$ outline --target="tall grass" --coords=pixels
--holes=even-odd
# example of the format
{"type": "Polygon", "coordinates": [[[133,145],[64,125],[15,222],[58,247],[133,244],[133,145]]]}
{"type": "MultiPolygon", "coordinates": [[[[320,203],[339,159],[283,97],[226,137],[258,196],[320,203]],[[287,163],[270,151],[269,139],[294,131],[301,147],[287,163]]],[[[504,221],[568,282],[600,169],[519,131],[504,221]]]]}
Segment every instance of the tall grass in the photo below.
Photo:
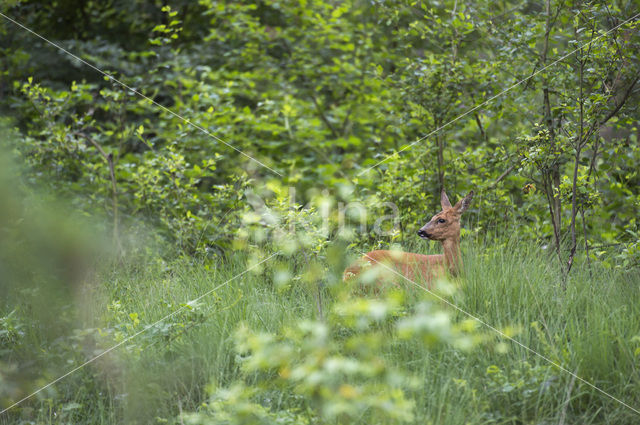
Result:
{"type": "MultiPolygon", "coordinates": [[[[308,318],[319,319],[316,289],[294,284],[283,288],[272,283],[276,268],[269,262],[255,272],[245,274],[167,320],[162,327],[152,329],[55,385],[53,389],[0,418],[0,423],[18,423],[29,416],[39,423],[176,423],[180,411],[195,411],[206,399],[208,386],[228,387],[241,378],[232,336],[241,321],[253,329],[279,333],[283,326],[308,318]]],[[[640,409],[639,342],[632,337],[640,335],[640,276],[638,271],[608,269],[596,264],[574,266],[564,289],[553,256],[539,246],[511,239],[499,244],[476,241],[463,241],[464,277],[456,281],[457,291],[450,299],[457,307],[497,328],[512,333],[514,339],[636,409],[640,409]]],[[[493,342],[465,352],[450,347],[430,348],[416,340],[391,341],[384,357],[406,369],[418,383],[410,395],[416,406],[416,423],[451,424],[473,423],[549,423],[622,424],[639,423],[640,415],[529,351],[484,329],[493,342]]],[[[221,283],[246,270],[247,258],[239,253],[217,268],[187,262],[121,266],[99,276],[95,286],[82,292],[82,310],[76,332],[78,345],[52,350],[60,353],[75,352],[71,360],[53,357],[47,375],[51,379],[113,343],[172,312],[221,283]]],[[[31,349],[51,349],[52,342],[30,329],[31,349]]],[[[282,409],[300,405],[300,401],[283,392],[271,406],[282,409]]],[[[333,302],[330,290],[321,294],[325,309],[333,302]]],[[[460,320],[469,318],[464,314],[440,303],[460,320]]],[[[411,296],[418,299],[429,295],[414,291],[411,296]]],[[[407,249],[425,252],[425,246],[414,246],[407,249]]]]}

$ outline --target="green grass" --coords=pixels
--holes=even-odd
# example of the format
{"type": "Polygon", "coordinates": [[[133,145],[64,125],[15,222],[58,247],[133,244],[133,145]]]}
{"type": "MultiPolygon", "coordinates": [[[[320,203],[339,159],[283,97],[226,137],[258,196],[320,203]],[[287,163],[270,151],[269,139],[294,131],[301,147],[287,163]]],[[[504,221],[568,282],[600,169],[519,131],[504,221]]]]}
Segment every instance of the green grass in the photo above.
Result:
{"type": "MultiPolygon", "coordinates": [[[[306,318],[317,319],[316,291],[299,283],[280,290],[273,283],[274,263],[268,263],[255,273],[247,273],[201,300],[198,305],[167,320],[164,330],[152,329],[77,372],[0,419],[1,425],[31,420],[40,423],[178,423],[178,411],[195,411],[207,397],[208,384],[226,388],[242,378],[234,348],[233,334],[241,322],[253,329],[275,333],[306,318]]],[[[463,310],[500,329],[516,328],[513,338],[635,408],[640,410],[640,357],[635,353],[640,344],[631,338],[640,334],[640,276],[637,270],[611,270],[594,263],[591,276],[585,264],[576,264],[563,290],[553,255],[537,246],[513,241],[498,246],[463,240],[464,278],[457,282],[458,290],[450,299],[463,310]]],[[[409,393],[416,406],[416,423],[450,424],[509,423],[558,423],[564,415],[565,423],[618,424],[639,423],[640,415],[549,364],[543,359],[479,326],[487,334],[488,342],[470,351],[460,351],[448,346],[429,348],[417,340],[395,340],[386,345],[384,357],[409,372],[418,384],[409,393]]],[[[166,315],[244,270],[247,257],[238,255],[219,268],[208,269],[201,265],[186,262],[125,266],[100,274],[93,288],[76,291],[76,304],[81,307],[73,328],[90,330],[84,333],[77,331],[63,343],[51,341],[35,327],[25,327],[27,344],[15,345],[15,358],[30,351],[44,350],[36,357],[45,370],[38,383],[55,378],[102,349],[166,315]]],[[[282,409],[299,405],[300,401],[285,392],[271,407],[282,409]]],[[[330,291],[324,290],[322,299],[325,312],[333,301],[330,291]]],[[[461,321],[467,316],[435,301],[461,321]]],[[[28,323],[25,309],[19,308],[20,321],[28,323]]],[[[425,251],[424,246],[416,245],[414,251],[425,251]]],[[[416,300],[426,295],[412,292],[416,300]]]]}

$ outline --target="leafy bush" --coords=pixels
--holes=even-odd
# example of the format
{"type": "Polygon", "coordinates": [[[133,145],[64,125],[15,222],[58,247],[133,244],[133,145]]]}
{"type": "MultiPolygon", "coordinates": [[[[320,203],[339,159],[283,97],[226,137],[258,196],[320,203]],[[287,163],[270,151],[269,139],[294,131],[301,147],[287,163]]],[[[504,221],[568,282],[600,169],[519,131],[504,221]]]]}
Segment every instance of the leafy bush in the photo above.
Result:
{"type": "Polygon", "coordinates": [[[430,346],[452,344],[467,350],[477,345],[482,338],[473,326],[453,324],[447,313],[438,310],[433,304],[425,302],[412,306],[400,291],[378,299],[355,299],[348,297],[332,307],[327,321],[303,321],[294,326],[288,326],[276,334],[252,331],[243,325],[236,334],[236,347],[245,376],[245,383],[228,389],[219,389],[214,385],[210,403],[190,417],[193,423],[218,423],[223,417],[230,424],[246,423],[249,417],[261,423],[278,423],[291,420],[293,414],[304,422],[339,423],[409,423],[415,420],[412,393],[419,385],[401,365],[391,365],[384,352],[394,346],[388,342],[397,339],[417,339],[430,346]],[[283,398],[299,407],[294,410],[280,411],[283,398]]]}

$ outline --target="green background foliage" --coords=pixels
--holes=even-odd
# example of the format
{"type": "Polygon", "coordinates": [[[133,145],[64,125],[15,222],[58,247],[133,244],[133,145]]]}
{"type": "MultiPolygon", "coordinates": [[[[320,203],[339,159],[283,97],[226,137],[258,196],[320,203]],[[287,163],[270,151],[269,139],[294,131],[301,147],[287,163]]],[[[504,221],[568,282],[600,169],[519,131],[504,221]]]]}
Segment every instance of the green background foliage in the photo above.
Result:
{"type": "Polygon", "coordinates": [[[60,1],[14,0],[0,3],[0,11],[78,57],[73,57],[4,18],[0,18],[0,139],[4,164],[0,174],[0,343],[0,407],[6,406],[108,347],[126,340],[168,313],[175,316],[126,343],[119,355],[105,358],[31,400],[0,422],[101,422],[282,423],[542,423],[546,422],[629,423],[634,413],[540,359],[470,325],[464,315],[407,288],[376,298],[361,298],[341,286],[341,273],[351,257],[382,246],[424,253],[413,235],[438,209],[441,188],[457,199],[473,189],[476,194],[463,222],[466,279],[442,296],[516,337],[559,364],[638,407],[638,295],[640,180],[640,83],[638,18],[616,27],[640,12],[636,1],[314,1],[60,1]],[[274,260],[194,305],[187,302],[275,252],[274,260]],[[375,222],[396,211],[398,216],[383,223],[384,234],[375,231],[375,222]],[[344,304],[355,308],[355,318],[344,314],[344,304]]]}
{"type": "Polygon", "coordinates": [[[82,210],[118,214],[124,223],[139,215],[165,230],[166,238],[182,250],[223,249],[238,223],[231,211],[239,211],[244,186],[272,177],[298,189],[299,202],[305,205],[311,188],[335,190],[342,185],[355,183],[358,199],[373,193],[400,206],[402,232],[423,222],[425,211],[434,209],[441,186],[459,194],[474,188],[481,194],[476,200],[475,229],[480,232],[506,227],[505,220],[517,222],[519,233],[553,242],[555,216],[558,245],[570,239],[573,198],[584,219],[584,235],[596,245],[631,242],[636,231],[638,138],[637,121],[638,35],[633,22],[605,35],[615,25],[634,15],[634,2],[549,4],[548,14],[544,2],[413,3],[395,2],[261,2],[244,4],[204,1],[160,5],[144,2],[115,2],[104,6],[89,2],[19,2],[2,10],[175,113],[156,106],[4,19],[1,108],[20,132],[14,144],[42,181],[69,195],[82,210]],[[279,172],[283,179],[174,115],[179,115],[279,172]],[[531,79],[448,125],[456,118],[515,83],[534,74],[531,79]],[[360,172],[433,131],[438,131],[362,176],[360,172]],[[113,204],[107,155],[111,155],[117,187],[117,209],[113,204]],[[538,73],[542,68],[591,40],[590,44],[538,73]]]}

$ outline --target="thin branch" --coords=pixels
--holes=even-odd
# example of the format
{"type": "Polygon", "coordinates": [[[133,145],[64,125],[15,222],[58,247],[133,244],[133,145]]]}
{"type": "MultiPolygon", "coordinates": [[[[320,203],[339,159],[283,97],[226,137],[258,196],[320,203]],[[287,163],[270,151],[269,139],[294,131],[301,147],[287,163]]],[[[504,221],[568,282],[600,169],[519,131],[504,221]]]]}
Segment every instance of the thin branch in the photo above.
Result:
{"type": "Polygon", "coordinates": [[[594,148],[592,157],[590,163],[589,169],[587,177],[587,181],[589,181],[591,176],[591,175],[595,169],[598,152],[600,138],[596,136],[595,141],[594,148]]]}
{"type": "Polygon", "coordinates": [[[325,112],[318,102],[316,97],[314,93],[311,96],[312,100],[321,119],[325,124],[331,132],[334,138],[338,138],[339,136],[336,130],[325,115],[325,112]]]}
{"type": "MultiPolygon", "coordinates": [[[[572,243],[567,265],[567,276],[572,267],[577,245],[576,229],[577,203],[577,183],[581,152],[583,146],[584,128],[584,93],[583,89],[584,75],[584,66],[586,62],[584,58],[582,49],[576,50],[576,56],[579,66],[579,128],[579,141],[576,145],[572,183],[572,203],[570,227],[571,242],[572,243]]],[[[578,38],[578,33],[577,28],[574,29],[576,41],[578,38]]]]}
{"type": "MultiPolygon", "coordinates": [[[[486,143],[487,139],[488,141],[486,133],[479,115],[476,111],[474,115],[475,120],[479,130],[482,138],[486,143]]],[[[471,95],[471,99],[475,105],[477,103],[472,93],[471,95]]]]}
{"type": "Polygon", "coordinates": [[[628,99],[636,84],[640,78],[640,75],[636,75],[636,76],[632,83],[631,83],[620,101],[612,111],[599,123],[599,128],[603,125],[617,114],[618,112],[624,105],[628,99]]]}
{"type": "Polygon", "coordinates": [[[638,74],[630,85],[620,101],[602,120],[594,120],[587,132],[585,133],[584,138],[580,143],[585,143],[590,137],[602,128],[609,120],[615,116],[624,105],[628,99],[632,92],[635,85],[640,79],[640,74],[638,74]]]}
{"type": "Polygon", "coordinates": [[[514,164],[513,164],[506,170],[492,183],[491,187],[493,187],[497,185],[499,183],[514,169],[520,164],[518,163],[514,164]]]}
{"type": "Polygon", "coordinates": [[[589,247],[586,228],[584,212],[584,206],[582,206],[580,210],[581,214],[582,222],[583,233],[584,243],[587,261],[589,273],[590,277],[593,277],[591,265],[591,260],[589,256],[589,247]]]}
{"type": "Polygon", "coordinates": [[[112,193],[113,220],[113,238],[120,252],[122,252],[122,247],[119,235],[119,224],[118,201],[117,181],[116,181],[113,157],[112,153],[106,153],[99,143],[94,140],[93,138],[82,132],[74,132],[73,134],[83,138],[93,145],[107,163],[108,165],[110,177],[112,193]]]}

